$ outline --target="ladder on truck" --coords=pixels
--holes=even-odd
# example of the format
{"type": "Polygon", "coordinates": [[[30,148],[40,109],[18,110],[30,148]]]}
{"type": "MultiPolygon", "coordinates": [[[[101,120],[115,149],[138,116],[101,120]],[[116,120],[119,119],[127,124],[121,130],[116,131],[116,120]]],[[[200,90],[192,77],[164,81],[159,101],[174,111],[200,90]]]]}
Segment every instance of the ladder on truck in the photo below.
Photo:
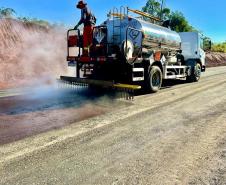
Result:
{"type": "Polygon", "coordinates": [[[113,44],[118,44],[121,40],[122,36],[121,38],[122,32],[121,26],[122,20],[123,18],[128,15],[128,12],[126,7],[121,6],[119,12],[118,8],[113,8],[113,12],[110,13],[112,17],[113,21],[112,32],[113,30],[112,39],[112,44],[115,45],[113,44]]]}

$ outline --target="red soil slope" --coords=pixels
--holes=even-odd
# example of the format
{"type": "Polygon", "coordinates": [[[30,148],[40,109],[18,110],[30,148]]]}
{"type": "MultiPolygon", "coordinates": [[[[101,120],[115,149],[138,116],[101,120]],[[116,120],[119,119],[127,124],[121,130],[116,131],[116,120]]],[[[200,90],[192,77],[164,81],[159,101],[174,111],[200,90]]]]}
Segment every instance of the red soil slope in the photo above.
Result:
{"type": "Polygon", "coordinates": [[[58,28],[45,28],[37,25],[31,24],[26,24],[16,20],[8,19],[0,19],[0,89],[4,88],[15,87],[23,85],[31,85],[37,83],[48,83],[59,76],[61,73],[65,73],[66,69],[65,54],[66,56],[66,49],[65,30],[58,28]]]}
{"type": "Polygon", "coordinates": [[[206,58],[206,63],[207,67],[212,67],[221,66],[225,66],[226,64],[226,53],[215,53],[211,52],[213,53],[207,53],[206,58]]]}

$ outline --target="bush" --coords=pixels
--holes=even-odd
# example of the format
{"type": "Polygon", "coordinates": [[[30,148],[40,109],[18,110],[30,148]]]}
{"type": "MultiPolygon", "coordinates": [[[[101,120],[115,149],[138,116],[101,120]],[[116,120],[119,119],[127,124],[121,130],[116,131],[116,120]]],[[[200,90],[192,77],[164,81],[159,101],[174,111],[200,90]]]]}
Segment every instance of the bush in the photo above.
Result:
{"type": "Polygon", "coordinates": [[[221,52],[226,53],[226,42],[222,42],[224,43],[220,43],[214,44],[212,46],[212,51],[215,52],[221,52]]]}
{"type": "Polygon", "coordinates": [[[14,9],[10,8],[6,8],[2,7],[1,9],[0,7],[0,18],[7,18],[16,19],[21,21],[27,24],[34,24],[40,26],[47,27],[45,28],[51,27],[51,24],[47,21],[35,18],[23,17],[17,17],[17,18],[15,17],[16,13],[16,11],[14,9]]]}
{"type": "Polygon", "coordinates": [[[46,27],[50,27],[51,25],[48,21],[42,20],[36,18],[22,17],[18,17],[18,21],[19,20],[27,24],[34,24],[40,26],[46,27]]]}

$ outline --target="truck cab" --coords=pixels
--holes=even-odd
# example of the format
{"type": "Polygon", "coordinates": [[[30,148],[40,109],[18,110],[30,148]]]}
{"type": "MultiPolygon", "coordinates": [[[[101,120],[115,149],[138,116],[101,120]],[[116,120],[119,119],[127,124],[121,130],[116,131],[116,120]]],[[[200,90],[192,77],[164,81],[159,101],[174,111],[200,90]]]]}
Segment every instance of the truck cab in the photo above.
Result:
{"type": "Polygon", "coordinates": [[[181,46],[182,54],[184,58],[185,61],[191,61],[191,60],[195,61],[200,64],[202,68],[202,72],[204,72],[206,67],[206,65],[205,61],[206,55],[204,50],[207,50],[209,46],[206,49],[204,45],[205,39],[201,34],[197,32],[181,32],[179,34],[181,38],[181,46]]]}

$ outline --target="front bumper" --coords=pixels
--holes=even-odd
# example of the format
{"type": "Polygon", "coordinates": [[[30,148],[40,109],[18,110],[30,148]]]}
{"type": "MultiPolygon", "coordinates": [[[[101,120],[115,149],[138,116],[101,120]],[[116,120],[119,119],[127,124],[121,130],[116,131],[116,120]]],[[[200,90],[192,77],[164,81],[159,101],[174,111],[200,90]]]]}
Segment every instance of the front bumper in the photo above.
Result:
{"type": "Polygon", "coordinates": [[[206,66],[202,66],[201,72],[205,72],[206,70],[206,66]]]}

